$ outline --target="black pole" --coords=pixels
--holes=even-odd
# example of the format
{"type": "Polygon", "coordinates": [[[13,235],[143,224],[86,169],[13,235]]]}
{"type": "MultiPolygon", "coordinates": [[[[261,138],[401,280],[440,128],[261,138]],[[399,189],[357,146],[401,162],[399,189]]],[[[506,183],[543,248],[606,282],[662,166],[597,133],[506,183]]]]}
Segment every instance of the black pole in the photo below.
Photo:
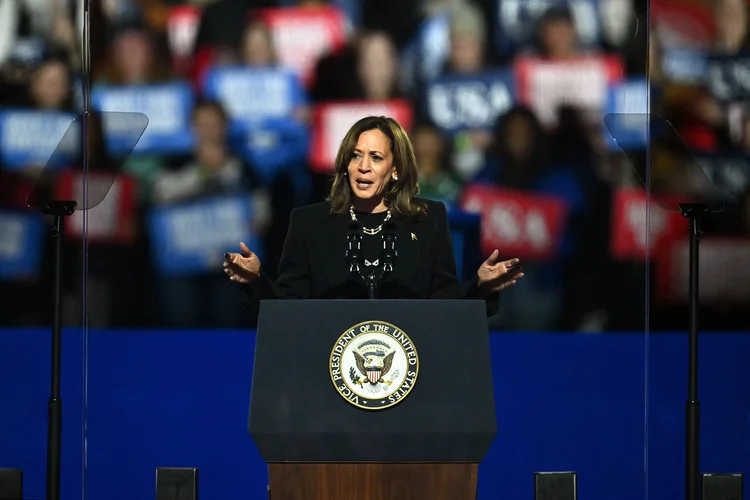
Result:
{"type": "Polygon", "coordinates": [[[64,216],[69,216],[75,211],[76,201],[59,201],[46,204],[42,211],[46,215],[54,215],[54,223],[52,234],[55,243],[54,250],[55,265],[54,270],[53,313],[53,323],[51,345],[51,379],[50,396],[48,402],[48,423],[46,489],[46,500],[60,500],[61,447],[62,437],[61,363],[62,316],[61,311],[62,281],[62,220],[64,216]]]}
{"type": "Polygon", "coordinates": [[[698,396],[698,342],[699,324],[698,320],[699,300],[699,244],[701,233],[700,222],[708,210],[706,205],[700,204],[680,204],[679,208],[683,216],[689,220],[690,239],[689,250],[689,304],[690,314],[688,344],[688,396],[686,406],[685,493],[686,500],[700,500],[700,491],[699,455],[700,449],[700,404],[698,396]]]}

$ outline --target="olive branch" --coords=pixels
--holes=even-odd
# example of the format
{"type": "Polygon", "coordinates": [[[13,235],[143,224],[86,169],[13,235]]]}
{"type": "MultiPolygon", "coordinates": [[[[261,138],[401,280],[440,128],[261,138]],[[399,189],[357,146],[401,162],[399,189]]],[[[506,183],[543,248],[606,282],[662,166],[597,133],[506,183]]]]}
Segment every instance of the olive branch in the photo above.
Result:
{"type": "Polygon", "coordinates": [[[349,375],[352,382],[353,383],[360,386],[361,388],[363,379],[360,379],[357,375],[357,373],[354,367],[352,366],[349,371],[349,375]]]}

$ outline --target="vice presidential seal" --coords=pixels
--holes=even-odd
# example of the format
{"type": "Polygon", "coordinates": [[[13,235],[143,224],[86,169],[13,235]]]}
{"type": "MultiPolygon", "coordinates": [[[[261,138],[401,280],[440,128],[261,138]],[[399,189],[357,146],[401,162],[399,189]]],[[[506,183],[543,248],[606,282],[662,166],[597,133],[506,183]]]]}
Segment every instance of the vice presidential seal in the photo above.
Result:
{"type": "Polygon", "coordinates": [[[329,365],[332,382],[341,396],[351,404],[360,408],[371,410],[385,409],[401,402],[411,391],[416,381],[419,371],[419,361],[416,349],[408,335],[392,324],[380,321],[368,321],[354,326],[339,337],[332,350],[329,365]]]}

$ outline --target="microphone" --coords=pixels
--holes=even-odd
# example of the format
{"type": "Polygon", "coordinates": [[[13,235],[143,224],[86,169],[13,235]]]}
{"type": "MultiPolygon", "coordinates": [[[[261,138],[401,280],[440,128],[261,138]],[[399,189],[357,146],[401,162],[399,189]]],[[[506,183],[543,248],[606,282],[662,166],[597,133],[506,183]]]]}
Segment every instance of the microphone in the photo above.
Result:
{"type": "Polygon", "coordinates": [[[397,239],[396,228],[394,224],[389,223],[384,227],[382,236],[383,244],[383,249],[381,252],[380,260],[383,266],[383,277],[387,274],[392,273],[397,257],[396,243],[397,239]]]}
{"type": "Polygon", "coordinates": [[[362,279],[361,270],[365,260],[361,248],[361,244],[363,236],[361,226],[355,222],[349,224],[347,235],[347,239],[348,247],[345,256],[346,260],[349,265],[349,272],[359,279],[362,279]]]}

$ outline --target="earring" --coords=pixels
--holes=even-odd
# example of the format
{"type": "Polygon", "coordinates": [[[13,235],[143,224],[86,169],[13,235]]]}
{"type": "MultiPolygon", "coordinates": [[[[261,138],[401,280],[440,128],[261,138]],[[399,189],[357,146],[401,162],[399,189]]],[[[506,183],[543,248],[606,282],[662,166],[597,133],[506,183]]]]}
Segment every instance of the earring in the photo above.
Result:
{"type": "Polygon", "coordinates": [[[396,175],[394,175],[393,178],[394,181],[397,181],[398,180],[398,176],[396,175]]]}

